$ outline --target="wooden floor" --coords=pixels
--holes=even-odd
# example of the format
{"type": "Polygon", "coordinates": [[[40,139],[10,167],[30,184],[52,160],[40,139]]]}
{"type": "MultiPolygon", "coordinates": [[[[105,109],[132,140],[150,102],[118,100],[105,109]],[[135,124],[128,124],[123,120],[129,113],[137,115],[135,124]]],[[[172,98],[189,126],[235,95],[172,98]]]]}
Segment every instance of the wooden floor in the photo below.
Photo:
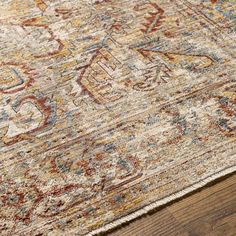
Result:
{"type": "Polygon", "coordinates": [[[236,174],[220,180],[205,187],[199,191],[191,194],[174,203],[165,206],[156,210],[152,213],[135,220],[128,224],[114,230],[106,235],[113,236],[236,236],[236,174]]]}

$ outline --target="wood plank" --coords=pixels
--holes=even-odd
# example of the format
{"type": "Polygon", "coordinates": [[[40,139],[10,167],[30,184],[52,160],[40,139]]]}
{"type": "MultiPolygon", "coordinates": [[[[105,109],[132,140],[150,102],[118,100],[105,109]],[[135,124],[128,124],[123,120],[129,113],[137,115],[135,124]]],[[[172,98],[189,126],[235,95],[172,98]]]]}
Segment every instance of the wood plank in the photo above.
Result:
{"type": "Polygon", "coordinates": [[[108,235],[113,236],[178,236],[236,236],[236,174],[223,178],[210,185],[183,198],[182,199],[155,210],[151,213],[137,219],[121,227],[110,232],[108,235]]]}
{"type": "Polygon", "coordinates": [[[219,236],[227,236],[236,235],[236,175],[235,175],[213,186],[203,190],[187,198],[168,207],[168,209],[171,213],[176,219],[185,229],[189,234],[191,236],[199,235],[200,236],[219,236]]]}
{"type": "Polygon", "coordinates": [[[147,215],[135,221],[130,223],[129,225],[122,228],[108,235],[117,236],[144,236],[148,235],[152,236],[156,235],[169,236],[183,236],[187,235],[183,228],[176,220],[166,208],[162,210],[155,213],[155,217],[152,216],[154,215],[147,215]]]}

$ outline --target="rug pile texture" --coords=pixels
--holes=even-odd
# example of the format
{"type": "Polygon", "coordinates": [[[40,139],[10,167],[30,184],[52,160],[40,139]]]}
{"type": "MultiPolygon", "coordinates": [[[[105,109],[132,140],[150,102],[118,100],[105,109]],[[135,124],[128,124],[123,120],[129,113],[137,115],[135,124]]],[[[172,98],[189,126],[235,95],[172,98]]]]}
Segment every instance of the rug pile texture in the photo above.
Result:
{"type": "Polygon", "coordinates": [[[236,170],[236,34],[236,7],[235,0],[0,0],[0,235],[30,235],[34,236],[49,235],[92,235],[105,231],[137,217],[154,208],[178,198],[204,185],[209,182],[236,170]]]}

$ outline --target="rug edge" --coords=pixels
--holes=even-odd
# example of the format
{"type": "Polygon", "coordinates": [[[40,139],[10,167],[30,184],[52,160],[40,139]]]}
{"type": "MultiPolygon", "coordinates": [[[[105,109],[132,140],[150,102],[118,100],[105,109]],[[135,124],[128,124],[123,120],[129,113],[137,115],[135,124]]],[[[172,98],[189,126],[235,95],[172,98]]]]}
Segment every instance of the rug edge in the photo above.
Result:
{"type": "Polygon", "coordinates": [[[122,217],[119,219],[105,225],[86,234],[84,235],[87,236],[93,236],[102,233],[104,233],[123,224],[135,219],[141,216],[146,214],[154,209],[166,204],[178,199],[194,191],[203,187],[213,181],[225,176],[233,173],[236,172],[236,165],[228,168],[210,176],[186,188],[185,189],[159,200],[157,200],[149,204],[134,212],[122,217]]]}

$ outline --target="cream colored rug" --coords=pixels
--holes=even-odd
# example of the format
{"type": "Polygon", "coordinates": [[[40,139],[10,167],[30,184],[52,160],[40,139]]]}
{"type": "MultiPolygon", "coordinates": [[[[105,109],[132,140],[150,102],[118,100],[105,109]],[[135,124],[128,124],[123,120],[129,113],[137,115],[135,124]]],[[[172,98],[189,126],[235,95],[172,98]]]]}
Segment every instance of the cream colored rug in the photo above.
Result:
{"type": "Polygon", "coordinates": [[[137,217],[156,207],[178,198],[204,185],[209,182],[236,170],[236,48],[236,9],[235,0],[53,0],[0,0],[0,234],[12,236],[71,235],[92,235],[112,228],[137,217]]]}

